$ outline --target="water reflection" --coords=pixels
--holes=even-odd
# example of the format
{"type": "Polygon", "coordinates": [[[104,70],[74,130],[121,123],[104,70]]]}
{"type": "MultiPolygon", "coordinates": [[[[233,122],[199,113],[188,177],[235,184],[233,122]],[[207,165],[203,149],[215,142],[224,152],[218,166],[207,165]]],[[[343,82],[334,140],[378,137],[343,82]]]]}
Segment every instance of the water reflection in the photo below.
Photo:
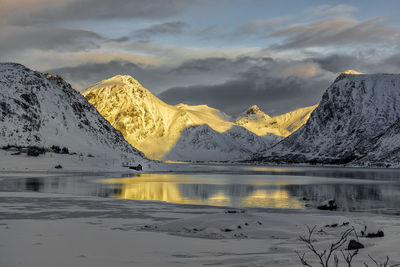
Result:
{"type": "Polygon", "coordinates": [[[287,190],[258,190],[254,191],[251,195],[242,199],[241,206],[251,207],[254,206],[270,207],[286,209],[290,208],[293,209],[303,209],[305,205],[295,198],[291,196],[287,190]]]}
{"type": "Polygon", "coordinates": [[[368,170],[353,169],[303,168],[253,168],[233,166],[224,171],[223,167],[218,167],[218,172],[175,174],[145,174],[134,177],[107,179],[100,179],[86,176],[16,179],[7,179],[0,181],[0,191],[27,191],[61,193],[140,200],[161,201],[174,203],[240,207],[289,208],[294,209],[315,208],[320,202],[329,198],[335,198],[341,210],[350,211],[371,211],[381,213],[400,214],[400,182],[398,170],[370,170],[370,177],[368,170]]]}
{"type": "MultiPolygon", "coordinates": [[[[228,179],[220,175],[212,177],[205,181],[205,177],[193,175],[163,174],[145,174],[137,177],[118,179],[104,179],[99,182],[113,185],[118,184],[121,189],[120,193],[113,195],[113,197],[125,199],[161,201],[185,204],[196,204],[220,206],[226,206],[241,207],[245,206],[287,208],[302,208],[305,206],[288,193],[285,188],[278,188],[266,190],[257,190],[257,185],[238,183],[232,184],[228,183],[237,180],[236,177],[228,179]],[[205,182],[209,183],[203,184],[205,182]]],[[[277,182],[271,181],[272,185],[277,182]]]]}

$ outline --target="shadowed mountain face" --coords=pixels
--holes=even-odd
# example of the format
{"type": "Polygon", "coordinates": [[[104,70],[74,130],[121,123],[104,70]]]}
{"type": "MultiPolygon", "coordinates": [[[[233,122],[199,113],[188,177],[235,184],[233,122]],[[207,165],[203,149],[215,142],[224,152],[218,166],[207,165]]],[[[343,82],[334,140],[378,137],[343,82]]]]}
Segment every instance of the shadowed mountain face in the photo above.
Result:
{"type": "Polygon", "coordinates": [[[382,134],[374,138],[368,146],[364,151],[367,151],[366,155],[357,160],[357,164],[368,166],[372,166],[389,167],[391,166],[398,167],[400,164],[400,118],[397,122],[390,127],[382,134]]]}
{"type": "MultiPolygon", "coordinates": [[[[219,160],[232,160],[231,155],[237,155],[245,146],[249,136],[255,134],[260,136],[269,135],[287,136],[306,122],[311,112],[315,107],[306,108],[271,118],[256,107],[251,107],[237,122],[232,122],[231,118],[218,110],[205,105],[191,106],[180,104],[174,106],[166,104],[155,96],[132,77],[119,75],[100,82],[90,87],[82,93],[90,103],[94,105],[103,117],[109,121],[112,126],[121,131],[127,141],[135,147],[142,151],[149,157],[155,159],[161,159],[165,157],[174,148],[186,127],[186,133],[200,130],[199,125],[207,125],[215,136],[220,136],[219,140],[223,143],[215,143],[215,147],[221,147],[232,146],[224,150],[224,157],[218,157],[219,160]],[[241,131],[235,131],[234,135],[225,133],[233,127],[238,125],[244,127],[241,131]],[[187,128],[191,126],[199,126],[199,128],[187,128]],[[232,145],[238,142],[243,142],[238,145],[232,145]],[[238,137],[239,133],[244,136],[238,137]]],[[[182,145],[179,149],[182,156],[191,153],[191,160],[205,160],[198,158],[194,158],[195,153],[207,157],[211,160],[215,158],[215,149],[208,151],[203,150],[206,144],[198,146],[186,146],[186,150],[182,152],[182,145]],[[200,147],[203,153],[197,153],[200,147]]],[[[266,142],[258,142],[261,149],[268,147],[281,138],[269,138],[266,142]]],[[[178,160],[187,160],[180,157],[175,153],[173,159],[178,160]]],[[[246,151],[253,151],[251,148],[246,151]]]]}
{"type": "Polygon", "coordinates": [[[59,76],[45,75],[39,72],[33,71],[19,64],[7,63],[1,63],[0,69],[0,146],[37,146],[48,148],[52,146],[67,147],[72,152],[104,156],[105,152],[109,158],[139,160],[146,160],[142,154],[125,141],[121,133],[113,128],[97,111],[90,103],[59,76]]]}
{"type": "Polygon", "coordinates": [[[270,147],[282,139],[282,137],[274,135],[259,136],[251,132],[240,126],[235,125],[225,132],[219,133],[210,128],[208,125],[201,125],[197,126],[192,126],[188,127],[183,130],[179,139],[175,145],[163,158],[167,160],[180,161],[216,161],[239,160],[249,159],[253,154],[258,152],[262,149],[270,147]]]}
{"type": "MultiPolygon", "coordinates": [[[[326,91],[319,105],[311,115],[306,124],[297,131],[265,153],[263,160],[285,162],[310,162],[335,163],[346,163],[362,157],[369,153],[374,143],[377,150],[380,145],[378,139],[383,134],[400,118],[400,75],[394,74],[373,74],[369,75],[359,74],[348,74],[342,73],[326,91]]],[[[392,147],[398,147],[398,143],[391,143],[392,147]]],[[[393,136],[396,130],[387,134],[393,136]]]]}

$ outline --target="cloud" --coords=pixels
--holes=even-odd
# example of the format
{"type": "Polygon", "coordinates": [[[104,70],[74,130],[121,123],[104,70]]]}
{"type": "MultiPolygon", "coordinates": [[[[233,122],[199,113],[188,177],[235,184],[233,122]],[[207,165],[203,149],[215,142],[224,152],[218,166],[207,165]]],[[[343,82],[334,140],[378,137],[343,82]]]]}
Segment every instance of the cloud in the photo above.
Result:
{"type": "MultiPolygon", "coordinates": [[[[169,89],[159,94],[160,98],[168,103],[172,104],[185,103],[194,105],[197,104],[206,104],[213,107],[218,108],[227,113],[233,115],[237,115],[252,105],[257,104],[268,113],[274,115],[286,112],[293,109],[318,103],[322,94],[331,81],[325,73],[319,70],[318,65],[309,62],[301,61],[277,61],[271,58],[256,58],[244,57],[233,60],[212,60],[220,67],[225,64],[228,67],[236,66],[237,73],[231,76],[230,79],[222,83],[214,84],[202,84],[191,86],[182,86],[169,89]]],[[[208,72],[213,68],[211,61],[203,61],[189,64],[183,64],[181,68],[185,66],[201,66],[201,68],[184,68],[185,71],[193,71],[198,70],[202,72],[208,72]],[[210,66],[207,69],[204,65],[210,66]]]]}
{"type": "Polygon", "coordinates": [[[353,69],[363,73],[371,74],[376,73],[400,73],[400,54],[393,54],[389,56],[384,56],[378,53],[374,50],[368,50],[357,53],[349,54],[340,54],[320,55],[311,59],[310,60],[320,66],[320,68],[333,73],[339,73],[349,69],[353,69]]]}
{"type": "Polygon", "coordinates": [[[114,60],[109,62],[84,64],[74,67],[52,69],[48,72],[61,75],[68,81],[73,81],[73,85],[83,89],[99,81],[118,74],[127,74],[132,76],[154,93],[158,93],[163,100],[170,104],[176,104],[182,102],[189,104],[206,104],[220,109],[235,116],[252,105],[256,104],[264,108],[266,112],[273,114],[282,113],[300,107],[317,103],[320,96],[330,81],[320,69],[317,64],[307,61],[278,61],[268,57],[258,57],[242,56],[234,58],[213,57],[209,58],[187,60],[176,67],[168,66],[152,66],[137,64],[122,60],[114,60]]]}
{"type": "Polygon", "coordinates": [[[99,48],[99,44],[106,39],[94,32],[83,30],[61,29],[45,27],[40,28],[34,27],[19,27],[10,26],[0,29],[0,37],[2,41],[0,44],[0,51],[3,53],[21,52],[22,50],[29,49],[54,50],[62,52],[79,51],[99,48]]]}
{"type": "Polygon", "coordinates": [[[374,18],[359,22],[352,19],[330,20],[323,20],[305,24],[296,24],[285,27],[282,28],[273,32],[266,37],[271,38],[283,38],[283,41],[279,44],[272,47],[279,50],[286,49],[332,46],[339,46],[365,44],[396,45],[400,38],[400,30],[396,28],[390,27],[383,24],[380,18],[374,18]]]}
{"type": "Polygon", "coordinates": [[[156,86],[164,81],[166,76],[165,71],[162,67],[151,67],[141,64],[137,64],[123,60],[112,60],[112,61],[101,63],[95,63],[95,62],[83,64],[73,67],[65,67],[53,69],[50,69],[46,71],[54,74],[58,74],[64,77],[67,81],[71,81],[74,88],[81,90],[86,88],[95,83],[116,75],[131,75],[142,83],[146,87],[151,86],[157,88],[156,86]],[[155,80],[155,84],[151,82],[155,80]]]}
{"type": "Polygon", "coordinates": [[[361,58],[359,58],[353,55],[337,54],[330,54],[332,55],[322,56],[323,57],[313,59],[313,61],[319,64],[321,68],[334,73],[339,73],[349,69],[352,69],[357,70],[361,72],[365,72],[367,71],[363,69],[368,65],[365,59],[361,58]]]}
{"type": "Polygon", "coordinates": [[[169,88],[184,85],[193,85],[201,83],[205,81],[209,83],[220,83],[229,79],[239,71],[240,67],[238,64],[230,64],[230,59],[226,58],[210,58],[206,59],[194,59],[186,61],[176,67],[156,64],[150,65],[144,62],[141,64],[136,64],[129,61],[120,59],[103,62],[91,62],[71,67],[67,67],[47,69],[44,71],[62,75],[66,80],[71,82],[76,89],[81,90],[101,80],[120,74],[126,74],[132,76],[154,93],[158,93],[169,88]]]}
{"type": "Polygon", "coordinates": [[[239,38],[237,37],[242,37],[244,35],[253,35],[264,36],[273,31],[277,29],[283,23],[285,23],[290,21],[294,18],[291,16],[282,16],[280,17],[271,18],[265,19],[257,20],[246,22],[238,26],[237,28],[233,33],[229,34],[232,37],[239,38]]]}
{"type": "Polygon", "coordinates": [[[3,19],[8,15],[12,15],[13,13],[21,10],[34,8],[38,6],[39,5],[47,5],[57,3],[62,3],[67,1],[65,0],[17,0],[19,1],[13,0],[1,0],[0,3],[0,23],[2,19],[3,19]]]}
{"type": "Polygon", "coordinates": [[[339,16],[347,16],[358,11],[358,8],[351,5],[341,4],[337,5],[321,5],[309,8],[308,8],[304,11],[307,13],[313,14],[311,15],[322,17],[333,16],[337,18],[339,16]]]}
{"type": "Polygon", "coordinates": [[[252,105],[256,104],[260,106],[263,110],[271,115],[277,115],[298,108],[311,105],[318,103],[323,92],[329,83],[328,81],[320,81],[308,82],[304,79],[297,77],[292,77],[282,78],[267,76],[261,79],[256,79],[256,81],[250,73],[246,78],[243,73],[242,78],[215,85],[202,85],[172,88],[160,94],[160,98],[168,103],[172,104],[185,103],[194,105],[199,104],[205,104],[219,109],[229,114],[236,116],[252,105]]]}
{"type": "Polygon", "coordinates": [[[177,21],[173,22],[170,22],[154,24],[146,28],[140,29],[134,32],[133,36],[137,38],[144,39],[148,39],[154,36],[161,35],[167,35],[165,34],[174,35],[179,34],[183,32],[185,28],[189,27],[189,25],[188,24],[181,21],[177,21]]]}
{"type": "MultiPolygon", "coordinates": [[[[186,8],[191,7],[198,2],[195,0],[190,1],[182,0],[145,0],[132,0],[128,1],[124,0],[78,0],[52,1],[40,0],[46,2],[46,6],[41,4],[24,6],[25,5],[15,5],[12,15],[6,18],[7,22],[11,24],[21,25],[48,24],[53,22],[57,22],[73,20],[96,20],[119,19],[141,19],[145,18],[156,19],[167,18],[180,13],[186,8]]],[[[26,2],[32,2],[34,1],[22,0],[26,2]]]]}
{"type": "Polygon", "coordinates": [[[83,89],[99,81],[118,74],[127,74],[132,76],[147,88],[169,104],[185,103],[190,104],[206,104],[213,107],[218,108],[231,115],[237,115],[252,105],[257,104],[266,112],[271,115],[277,115],[298,108],[318,103],[322,94],[340,72],[349,69],[354,69],[366,73],[389,72],[400,72],[400,55],[394,55],[383,58],[370,51],[371,57],[366,57],[363,51],[353,54],[315,54],[308,57],[296,59],[277,59],[260,55],[248,56],[240,56],[231,58],[223,57],[212,57],[187,60],[176,66],[162,65],[135,64],[126,60],[115,60],[104,62],[94,62],[71,67],[48,70],[55,74],[60,74],[79,89],[83,89]]]}

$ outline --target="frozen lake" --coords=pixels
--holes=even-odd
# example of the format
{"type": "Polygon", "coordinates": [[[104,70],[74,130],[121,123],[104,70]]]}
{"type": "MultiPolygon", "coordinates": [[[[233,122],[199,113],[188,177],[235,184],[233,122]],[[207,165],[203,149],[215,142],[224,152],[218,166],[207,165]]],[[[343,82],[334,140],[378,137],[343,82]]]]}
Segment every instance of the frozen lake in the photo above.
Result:
{"type": "Polygon", "coordinates": [[[294,209],[314,209],[321,201],[331,198],[335,198],[341,211],[364,211],[400,215],[400,170],[308,167],[272,167],[233,165],[216,165],[211,167],[209,171],[147,174],[142,174],[132,177],[126,177],[120,174],[106,178],[82,174],[38,177],[0,180],[0,191],[13,192],[27,191],[72,194],[83,196],[93,196],[152,201],[161,201],[173,203],[219,206],[294,209]]]}

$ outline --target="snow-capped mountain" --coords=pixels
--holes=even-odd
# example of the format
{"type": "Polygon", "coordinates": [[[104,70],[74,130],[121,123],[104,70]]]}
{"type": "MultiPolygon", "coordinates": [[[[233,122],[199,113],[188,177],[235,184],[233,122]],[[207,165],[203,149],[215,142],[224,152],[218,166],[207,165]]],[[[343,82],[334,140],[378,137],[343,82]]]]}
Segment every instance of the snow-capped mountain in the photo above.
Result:
{"type": "Polygon", "coordinates": [[[283,138],[273,135],[259,136],[251,132],[240,126],[234,126],[225,132],[220,133],[212,129],[208,125],[204,124],[205,125],[189,126],[183,130],[179,139],[175,145],[164,157],[165,160],[182,161],[222,161],[241,160],[250,158],[253,154],[258,152],[262,149],[270,147],[283,138]]]}
{"type": "MultiPolygon", "coordinates": [[[[156,159],[162,159],[174,146],[180,137],[183,130],[188,127],[206,124],[217,133],[223,133],[236,125],[229,116],[216,109],[204,105],[190,106],[183,104],[169,105],[159,99],[132,77],[127,75],[123,76],[119,75],[100,82],[88,88],[82,93],[90,103],[94,105],[103,117],[107,119],[116,129],[120,130],[128,142],[151,158],[156,159]]],[[[281,136],[287,136],[307,120],[309,108],[305,112],[300,110],[272,118],[264,113],[255,106],[248,110],[240,121],[245,127],[259,135],[266,135],[270,133],[277,133],[281,136]],[[269,124],[265,127],[265,122],[269,118],[269,124]]],[[[196,128],[189,128],[186,132],[191,132],[196,128]]],[[[246,133],[243,138],[248,138],[246,133]]]]}
{"type": "Polygon", "coordinates": [[[249,108],[246,112],[239,116],[235,122],[238,125],[242,126],[258,135],[263,136],[269,134],[273,134],[278,136],[287,137],[301,127],[309,119],[310,115],[317,105],[308,107],[302,108],[280,115],[273,117],[269,116],[260,110],[257,106],[253,106],[249,108]]]}
{"type": "Polygon", "coordinates": [[[400,74],[354,74],[346,72],[338,76],[332,85],[325,92],[320,103],[304,126],[269,150],[264,155],[264,160],[270,161],[299,162],[344,163],[352,161],[369,153],[373,143],[381,147],[382,154],[374,153],[378,157],[383,156],[385,148],[390,147],[390,143],[395,141],[391,138],[396,130],[387,131],[400,117],[400,74]],[[385,133],[385,139],[375,139],[385,133]]]}
{"type": "Polygon", "coordinates": [[[218,110],[203,105],[197,106],[189,106],[182,104],[174,106],[166,104],[155,96],[148,90],[144,88],[141,84],[130,76],[123,76],[119,75],[100,82],[90,87],[82,93],[90,103],[94,105],[103,117],[109,121],[116,129],[120,130],[128,142],[143,152],[149,157],[155,159],[161,159],[173,146],[178,139],[181,133],[187,126],[196,125],[200,125],[206,123],[213,129],[219,132],[223,132],[231,128],[232,123],[224,119],[227,117],[218,110]]]}
{"type": "Polygon", "coordinates": [[[11,63],[0,63],[0,147],[10,146],[36,146],[47,148],[54,146],[65,147],[71,152],[86,155],[90,154],[96,157],[120,160],[124,162],[139,162],[148,161],[143,154],[126,142],[121,133],[113,128],[81,94],[76,91],[60,77],[33,71],[19,64],[11,63]]]}

